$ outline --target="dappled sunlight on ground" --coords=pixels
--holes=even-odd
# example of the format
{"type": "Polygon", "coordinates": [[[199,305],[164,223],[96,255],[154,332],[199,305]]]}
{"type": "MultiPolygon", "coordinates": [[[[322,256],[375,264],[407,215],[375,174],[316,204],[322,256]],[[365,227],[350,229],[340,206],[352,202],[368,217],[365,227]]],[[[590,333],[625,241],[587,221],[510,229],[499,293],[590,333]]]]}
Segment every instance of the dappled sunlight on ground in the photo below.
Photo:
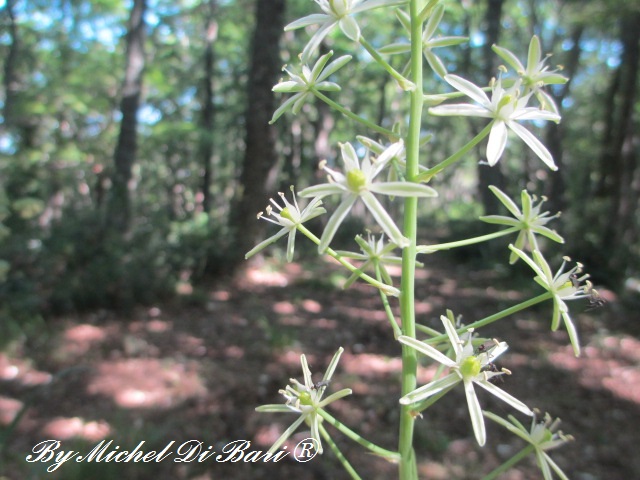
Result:
{"type": "MultiPolygon", "coordinates": [[[[150,443],[196,438],[217,444],[244,437],[265,451],[296,418],[295,414],[265,414],[254,411],[257,405],[284,402],[279,392],[293,377],[303,382],[300,355],[305,354],[315,382],[320,380],[338,346],[346,348],[326,394],[350,387],[354,394],[331,404],[330,413],[385,448],[395,449],[401,369],[400,346],[394,341],[378,290],[359,281],[346,290],[339,288],[349,275],[335,267],[335,261],[322,262],[320,269],[305,269],[299,263],[284,264],[262,259],[233,280],[216,285],[208,291],[193,293],[200,304],[157,305],[138,309],[125,319],[110,312],[50,320],[51,337],[45,348],[20,345],[0,355],[0,425],[7,426],[25,409],[8,447],[15,459],[43,437],[94,442],[105,437],[132,448],[133,437],[150,443]]],[[[550,333],[550,303],[529,314],[518,314],[477,334],[507,341],[510,347],[498,366],[514,370],[500,388],[541,408],[559,407],[552,414],[563,417],[563,427],[581,440],[552,453],[556,461],[574,478],[629,480],[632,468],[616,460],[622,456],[635,463],[632,425],[640,425],[640,342],[630,335],[602,329],[608,306],[578,319],[584,355],[575,360],[564,329],[550,333]],[[591,477],[571,474],[590,471],[591,477]]],[[[476,480],[479,476],[465,477],[465,472],[488,472],[521,446],[495,425],[486,425],[491,445],[481,449],[473,441],[463,389],[455,387],[444,401],[437,402],[424,418],[415,419],[420,475],[432,479],[476,480]]],[[[441,331],[440,317],[449,307],[467,323],[530,297],[493,270],[477,271],[440,266],[430,263],[419,270],[415,306],[419,322],[441,331]]],[[[207,471],[184,465],[179,469],[159,464],[156,480],[184,480],[198,478],[296,478],[303,480],[345,477],[330,451],[312,466],[298,470],[294,462],[284,463],[269,471],[254,465],[239,475],[237,466],[216,465],[207,471]]],[[[336,434],[341,450],[368,480],[396,478],[396,467],[371,455],[362,455],[362,448],[336,434]]],[[[540,477],[532,460],[502,475],[499,480],[536,480],[540,477]]],[[[419,354],[418,387],[433,380],[438,366],[419,354]]],[[[480,391],[482,406],[504,415],[513,411],[480,391]]],[[[290,448],[310,434],[302,426],[286,444],[290,448]]],[[[398,318],[398,298],[388,298],[392,311],[398,318]]],[[[399,272],[391,269],[395,284],[399,272]]],[[[11,467],[20,472],[19,461],[11,467]]]]}
{"type": "Polygon", "coordinates": [[[9,397],[0,396],[0,424],[6,426],[10,424],[23,407],[24,403],[9,397]]]}
{"type": "Polygon", "coordinates": [[[0,352],[0,381],[14,381],[24,386],[33,386],[46,384],[51,381],[52,377],[50,373],[36,369],[29,362],[20,359],[12,358],[0,352]]]}
{"type": "Polygon", "coordinates": [[[92,395],[101,395],[112,399],[116,405],[127,408],[169,408],[186,399],[203,395],[207,391],[197,371],[197,365],[193,363],[185,364],[155,359],[126,359],[128,360],[107,361],[99,363],[87,386],[87,392],[92,395]]]}
{"type": "Polygon", "coordinates": [[[592,389],[606,389],[618,398],[630,401],[640,405],[640,341],[632,337],[624,335],[614,336],[609,335],[597,339],[583,349],[581,357],[576,358],[570,348],[563,348],[549,356],[555,367],[567,370],[576,375],[580,384],[592,389]]]}
{"type": "Polygon", "coordinates": [[[45,438],[50,438],[60,440],[68,440],[74,438],[78,438],[90,441],[97,441],[105,438],[113,433],[111,428],[105,421],[88,421],[78,417],[71,418],[55,418],[47,422],[42,428],[41,433],[45,438]]]}

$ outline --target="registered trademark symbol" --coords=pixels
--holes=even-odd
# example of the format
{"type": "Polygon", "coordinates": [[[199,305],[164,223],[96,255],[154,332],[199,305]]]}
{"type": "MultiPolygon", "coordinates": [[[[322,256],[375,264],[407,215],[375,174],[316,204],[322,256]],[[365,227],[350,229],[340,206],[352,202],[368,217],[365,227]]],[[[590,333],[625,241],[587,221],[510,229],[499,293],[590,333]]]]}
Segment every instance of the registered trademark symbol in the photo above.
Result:
{"type": "Polygon", "coordinates": [[[295,448],[293,453],[294,457],[297,461],[302,463],[307,462],[311,460],[319,453],[320,447],[320,442],[313,438],[306,438],[298,443],[295,448]]]}

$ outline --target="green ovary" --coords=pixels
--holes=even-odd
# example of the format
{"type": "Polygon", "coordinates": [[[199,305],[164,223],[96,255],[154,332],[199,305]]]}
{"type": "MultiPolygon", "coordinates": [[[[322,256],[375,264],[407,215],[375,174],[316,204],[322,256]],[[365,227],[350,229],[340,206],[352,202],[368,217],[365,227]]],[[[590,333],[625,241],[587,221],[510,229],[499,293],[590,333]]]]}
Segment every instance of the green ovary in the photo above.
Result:
{"type": "Polygon", "coordinates": [[[295,220],[294,220],[288,207],[285,207],[279,214],[281,217],[291,221],[295,223],[295,220]]]}
{"type": "Polygon", "coordinates": [[[308,406],[312,405],[312,400],[311,395],[307,392],[302,392],[299,397],[300,404],[308,406]]]}
{"type": "Polygon", "coordinates": [[[480,361],[474,356],[470,356],[463,360],[460,366],[459,370],[461,374],[465,380],[471,379],[477,376],[480,372],[482,367],[480,361]]]}
{"type": "Polygon", "coordinates": [[[357,192],[361,190],[366,184],[366,176],[360,169],[355,169],[348,172],[346,176],[348,186],[352,191],[357,192]]]}

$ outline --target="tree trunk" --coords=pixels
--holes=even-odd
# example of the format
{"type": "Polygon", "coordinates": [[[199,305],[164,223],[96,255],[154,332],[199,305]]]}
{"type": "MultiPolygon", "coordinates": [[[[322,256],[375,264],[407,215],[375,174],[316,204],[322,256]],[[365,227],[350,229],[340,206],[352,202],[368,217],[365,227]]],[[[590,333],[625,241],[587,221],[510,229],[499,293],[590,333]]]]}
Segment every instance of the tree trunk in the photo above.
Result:
{"type": "Polygon", "coordinates": [[[10,128],[13,124],[14,117],[13,113],[16,95],[19,89],[19,81],[16,66],[20,44],[18,29],[14,11],[14,0],[6,0],[5,11],[8,18],[8,30],[10,41],[9,49],[4,62],[4,78],[3,80],[5,92],[5,96],[3,112],[4,121],[2,123],[2,128],[10,128]]]}
{"type": "Polygon", "coordinates": [[[218,26],[215,17],[217,7],[216,0],[208,0],[205,5],[206,11],[204,65],[203,90],[202,103],[203,101],[200,131],[200,156],[203,167],[202,190],[203,194],[202,205],[204,213],[208,213],[211,207],[211,195],[210,188],[212,180],[212,167],[211,163],[214,149],[213,138],[214,117],[215,111],[213,102],[214,90],[214,50],[213,46],[217,36],[218,26]]]}
{"type": "Polygon", "coordinates": [[[244,259],[244,255],[254,245],[262,229],[261,222],[256,221],[256,214],[264,208],[268,201],[265,183],[271,168],[276,164],[277,156],[275,149],[274,128],[268,124],[274,110],[274,99],[272,89],[278,78],[281,68],[279,41],[283,29],[285,0],[257,0],[256,9],[256,21],[251,50],[251,64],[247,86],[248,94],[248,108],[245,116],[246,126],[246,146],[236,199],[236,207],[232,211],[230,222],[235,235],[232,250],[233,264],[244,259]]]}
{"type": "Polygon", "coordinates": [[[129,195],[129,185],[132,175],[132,167],[136,158],[137,142],[137,115],[141,98],[143,74],[145,63],[144,45],[145,37],[145,28],[144,15],[146,8],[146,0],[134,0],[130,15],[128,31],[126,37],[126,43],[125,76],[123,84],[120,108],[122,115],[119,135],[114,155],[114,171],[111,179],[112,183],[110,197],[107,207],[107,224],[114,232],[125,232],[130,228],[131,214],[131,201],[129,195]]]}
{"type": "MultiPolygon", "coordinates": [[[[545,144],[551,153],[558,168],[558,171],[550,174],[549,183],[547,193],[549,200],[547,207],[552,212],[564,210],[567,204],[566,184],[564,175],[566,175],[563,165],[563,146],[565,126],[565,121],[559,124],[551,122],[547,122],[545,144]]],[[[566,56],[563,63],[565,67],[563,73],[570,79],[553,98],[560,109],[563,101],[569,93],[572,80],[578,69],[581,52],[580,42],[584,31],[584,24],[577,24],[571,34],[571,39],[573,46],[566,56]]]]}
{"type": "Polygon", "coordinates": [[[623,50],[621,62],[613,80],[609,98],[610,104],[607,121],[608,129],[604,139],[600,165],[602,178],[598,194],[606,197],[608,208],[602,236],[602,250],[616,253],[610,261],[611,269],[623,275],[627,262],[630,243],[638,239],[636,210],[638,205],[638,185],[634,183],[638,180],[637,152],[638,136],[635,126],[634,113],[638,92],[638,72],[640,65],[640,32],[637,28],[640,18],[640,14],[630,13],[621,20],[620,40],[623,50]]]}
{"type": "MultiPolygon", "coordinates": [[[[487,0],[487,8],[485,17],[486,29],[486,42],[483,48],[483,53],[485,64],[484,72],[487,82],[496,75],[497,57],[491,49],[492,45],[498,43],[501,27],[501,19],[504,0],[487,0]]],[[[494,185],[503,190],[505,182],[504,176],[500,168],[500,162],[492,167],[485,165],[478,165],[479,192],[485,214],[496,214],[499,210],[500,203],[493,193],[488,189],[488,185],[494,185]]]]}

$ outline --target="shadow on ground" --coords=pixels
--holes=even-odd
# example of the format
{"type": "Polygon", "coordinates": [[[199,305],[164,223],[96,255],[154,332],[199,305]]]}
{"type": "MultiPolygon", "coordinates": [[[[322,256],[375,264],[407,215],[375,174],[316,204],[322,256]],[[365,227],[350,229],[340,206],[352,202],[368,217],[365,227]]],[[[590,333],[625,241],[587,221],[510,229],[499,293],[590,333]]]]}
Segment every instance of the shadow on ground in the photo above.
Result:
{"type": "MultiPolygon", "coordinates": [[[[252,450],[266,450],[296,417],[288,414],[258,414],[253,409],[260,404],[282,402],[278,392],[292,376],[301,380],[300,354],[304,352],[318,379],[338,346],[346,348],[330,389],[351,388],[354,394],[333,404],[330,412],[371,440],[388,449],[395,449],[400,370],[399,351],[376,291],[362,284],[341,291],[342,274],[330,263],[309,271],[294,263],[283,267],[265,263],[250,267],[232,282],[211,288],[202,306],[161,305],[139,310],[129,318],[119,318],[108,312],[51,319],[40,336],[12,343],[0,357],[0,417],[2,454],[0,469],[1,479],[198,479],[348,479],[332,452],[302,464],[288,457],[277,463],[214,462],[210,457],[202,462],[174,462],[177,447],[187,441],[202,442],[202,449],[219,452],[232,441],[249,440],[252,450]],[[53,463],[30,463],[25,460],[37,443],[50,439],[61,440],[61,449],[87,453],[103,440],[113,440],[108,449],[131,450],[143,440],[143,451],[160,450],[169,445],[174,457],[146,463],[68,462],[50,474],[45,469],[53,463]]],[[[480,333],[509,342],[510,350],[500,359],[513,373],[501,386],[528,404],[562,418],[562,429],[577,440],[551,453],[554,459],[573,480],[626,480],[640,477],[640,458],[636,453],[640,416],[640,343],[630,328],[639,321],[637,312],[625,311],[612,295],[606,307],[585,313],[583,303],[571,305],[580,330],[583,356],[574,358],[565,331],[549,332],[550,305],[515,315],[480,333]]],[[[464,394],[454,389],[416,422],[416,443],[421,479],[478,479],[522,448],[502,427],[487,422],[489,445],[480,449],[473,440],[464,394]]],[[[434,264],[419,272],[416,310],[420,322],[440,329],[439,317],[448,307],[469,322],[527,299],[520,289],[497,270],[470,271],[434,264]]],[[[388,479],[397,477],[395,466],[362,451],[361,447],[336,433],[336,443],[364,479],[388,479]]],[[[541,479],[533,460],[526,460],[499,478],[511,480],[541,479]]],[[[503,416],[514,413],[506,405],[480,393],[483,407],[503,416]]],[[[435,370],[426,366],[420,369],[419,383],[427,383],[435,370]]],[[[289,449],[309,435],[301,429],[287,444],[289,449]]]]}

